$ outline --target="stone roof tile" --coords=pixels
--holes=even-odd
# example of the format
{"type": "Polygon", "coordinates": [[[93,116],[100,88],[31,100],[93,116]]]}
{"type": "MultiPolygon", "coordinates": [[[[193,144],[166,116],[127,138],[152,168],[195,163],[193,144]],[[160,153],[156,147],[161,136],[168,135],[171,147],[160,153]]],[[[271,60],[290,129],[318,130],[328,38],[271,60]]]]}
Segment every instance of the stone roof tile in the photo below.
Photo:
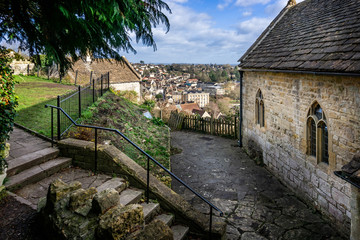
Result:
{"type": "Polygon", "coordinates": [[[359,0],[306,0],[294,6],[285,8],[281,12],[247,52],[240,58],[240,67],[244,69],[247,68],[256,68],[280,70],[315,71],[322,71],[360,73],[360,66],[359,62],[360,50],[360,7],[359,0]]]}

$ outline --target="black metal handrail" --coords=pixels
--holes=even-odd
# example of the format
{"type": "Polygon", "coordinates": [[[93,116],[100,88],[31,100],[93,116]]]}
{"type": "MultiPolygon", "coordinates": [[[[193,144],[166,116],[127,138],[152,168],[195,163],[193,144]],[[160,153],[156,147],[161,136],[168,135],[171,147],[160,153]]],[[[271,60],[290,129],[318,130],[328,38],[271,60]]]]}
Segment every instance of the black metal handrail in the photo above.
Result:
{"type": "Polygon", "coordinates": [[[78,127],[91,128],[95,130],[95,172],[97,169],[97,130],[104,130],[117,133],[124,139],[138,150],[147,157],[147,179],[146,200],[149,204],[149,170],[150,172],[149,164],[150,160],[165,171],[184,186],[203,201],[209,205],[210,209],[209,233],[211,239],[212,227],[212,222],[213,208],[220,213],[220,216],[223,216],[223,212],[209,201],[202,196],[194,190],[173,173],[152,157],[138,146],[129,139],[122,133],[116,129],[100,127],[96,126],[78,124],[60,107],[55,106],[46,104],[45,107],[51,107],[51,135],[52,143],[54,143],[53,126],[53,109],[57,109],[57,110],[62,112],[73,124],[78,127]]]}

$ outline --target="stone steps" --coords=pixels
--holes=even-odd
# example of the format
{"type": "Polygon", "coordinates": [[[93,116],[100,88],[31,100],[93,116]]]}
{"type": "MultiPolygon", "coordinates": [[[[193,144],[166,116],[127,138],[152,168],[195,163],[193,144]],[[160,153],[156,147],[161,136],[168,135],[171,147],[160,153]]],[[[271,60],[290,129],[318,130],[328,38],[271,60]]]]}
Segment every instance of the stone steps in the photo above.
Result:
{"type": "Polygon", "coordinates": [[[174,216],[170,214],[162,214],[155,217],[155,219],[157,219],[163,222],[167,225],[170,226],[172,225],[174,220],[174,216]]]}
{"type": "Polygon", "coordinates": [[[104,190],[109,188],[113,188],[120,193],[124,190],[125,190],[127,186],[126,185],[125,180],[121,178],[112,178],[101,185],[97,187],[97,192],[100,192],[104,190]]]}
{"type": "Polygon", "coordinates": [[[157,203],[142,203],[144,216],[145,223],[149,223],[153,218],[159,211],[160,209],[160,205],[157,203]]]}
{"type": "MultiPolygon", "coordinates": [[[[170,214],[165,213],[158,215],[161,211],[159,203],[154,203],[150,202],[150,203],[142,203],[139,205],[143,206],[143,209],[145,224],[149,224],[152,221],[157,219],[163,222],[170,227],[173,232],[174,240],[181,240],[185,238],[190,228],[185,226],[179,225],[173,225],[174,220],[174,216],[170,214]]],[[[124,189],[125,184],[123,179],[119,178],[114,178],[110,180],[97,187],[98,192],[102,191],[108,188],[113,188],[119,192],[119,199],[120,197],[119,203],[125,206],[127,205],[139,203],[143,197],[144,191],[139,189],[129,188],[124,189]]]]}
{"type": "Polygon", "coordinates": [[[9,177],[9,180],[5,184],[6,188],[10,190],[14,190],[22,187],[29,184],[34,183],[43,179],[57,172],[62,169],[67,167],[71,165],[72,159],[70,158],[59,157],[34,166],[9,177]]]}
{"type": "Polygon", "coordinates": [[[130,204],[134,204],[139,202],[141,199],[143,195],[143,191],[141,190],[126,189],[120,193],[120,204],[124,205],[125,206],[130,204]]]}
{"type": "Polygon", "coordinates": [[[59,154],[59,150],[55,148],[47,148],[31,153],[27,154],[11,160],[8,164],[7,176],[9,177],[14,175],[20,172],[47,161],[47,160],[56,158],[59,154]]]}

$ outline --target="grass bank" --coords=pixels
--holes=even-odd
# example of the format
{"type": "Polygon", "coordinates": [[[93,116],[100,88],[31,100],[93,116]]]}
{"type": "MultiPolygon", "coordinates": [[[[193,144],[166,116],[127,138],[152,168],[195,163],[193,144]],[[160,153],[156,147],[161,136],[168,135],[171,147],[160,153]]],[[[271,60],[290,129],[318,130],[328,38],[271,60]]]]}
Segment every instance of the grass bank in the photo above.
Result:
{"type": "MultiPolygon", "coordinates": [[[[118,96],[111,92],[107,92],[103,97],[98,100],[95,104],[82,114],[81,123],[117,129],[137,145],[159,162],[166,168],[170,169],[170,136],[168,127],[157,119],[150,120],[142,115],[146,110],[124,98],[118,96]]],[[[136,162],[145,168],[147,160],[143,155],[119,135],[100,130],[98,134],[100,142],[108,141],[136,162]]],[[[94,131],[89,129],[83,129],[80,128],[70,131],[69,136],[85,140],[94,140],[94,131]]],[[[151,163],[151,173],[167,184],[170,185],[171,179],[163,170],[151,163]]]]}
{"type": "Polygon", "coordinates": [[[18,82],[15,86],[15,92],[18,97],[19,104],[17,108],[17,117],[15,118],[15,122],[33,130],[46,136],[50,136],[50,109],[43,107],[47,104],[51,104],[56,105],[56,96],[64,94],[77,88],[75,86],[67,85],[56,83],[52,80],[48,80],[43,78],[39,78],[34,76],[26,76],[16,75],[14,79],[18,82]]]}

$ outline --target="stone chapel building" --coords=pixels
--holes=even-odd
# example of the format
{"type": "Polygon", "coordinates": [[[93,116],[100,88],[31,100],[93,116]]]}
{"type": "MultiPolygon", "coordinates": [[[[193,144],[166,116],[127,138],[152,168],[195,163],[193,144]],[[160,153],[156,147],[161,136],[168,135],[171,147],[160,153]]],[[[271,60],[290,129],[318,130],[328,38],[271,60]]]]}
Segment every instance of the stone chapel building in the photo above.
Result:
{"type": "Polygon", "coordinates": [[[293,0],[289,0],[288,4],[240,59],[242,106],[242,137],[239,143],[261,158],[267,167],[302,198],[313,203],[318,209],[332,218],[343,230],[349,234],[351,214],[350,206],[351,194],[350,184],[335,176],[334,171],[339,170],[353,158],[360,150],[360,0],[306,0],[298,4],[293,0]]]}

